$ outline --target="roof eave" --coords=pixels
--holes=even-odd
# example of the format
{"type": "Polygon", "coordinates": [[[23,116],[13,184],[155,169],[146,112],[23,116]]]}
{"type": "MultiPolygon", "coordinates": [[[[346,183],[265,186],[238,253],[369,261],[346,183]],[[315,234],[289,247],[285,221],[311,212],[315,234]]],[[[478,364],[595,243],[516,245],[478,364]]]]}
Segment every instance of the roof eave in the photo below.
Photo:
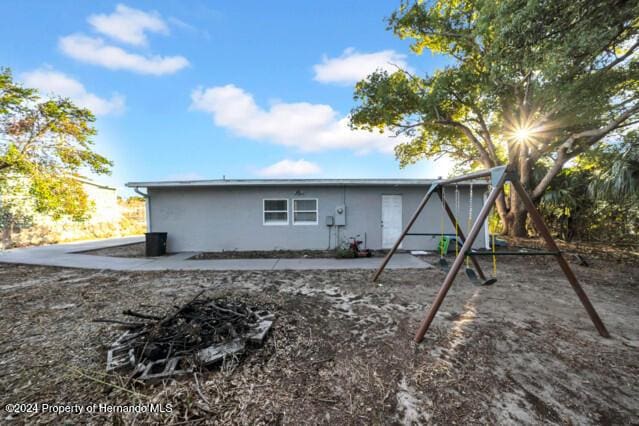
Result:
{"type": "MultiPolygon", "coordinates": [[[[217,187],[244,187],[267,186],[421,186],[430,185],[438,180],[436,179],[340,179],[331,180],[295,179],[287,180],[283,179],[281,180],[218,180],[184,181],[146,182],[129,182],[124,185],[130,188],[194,188],[217,187]]],[[[472,183],[478,185],[487,185],[487,181],[473,181],[472,183]]],[[[465,185],[469,183],[460,183],[460,185],[465,185]]]]}

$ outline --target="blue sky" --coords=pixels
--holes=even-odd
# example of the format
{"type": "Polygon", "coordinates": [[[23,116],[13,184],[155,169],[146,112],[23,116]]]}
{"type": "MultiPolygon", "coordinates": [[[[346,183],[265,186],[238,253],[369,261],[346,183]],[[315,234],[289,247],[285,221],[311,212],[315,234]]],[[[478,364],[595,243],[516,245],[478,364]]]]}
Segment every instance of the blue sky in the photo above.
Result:
{"type": "Polygon", "coordinates": [[[1,27],[0,65],[10,67],[17,79],[46,93],[60,93],[93,110],[97,116],[97,149],[115,162],[112,176],[96,178],[121,188],[126,181],[180,179],[286,177],[435,177],[446,173],[448,164],[423,162],[400,171],[391,149],[396,139],[346,129],[347,114],[354,105],[352,97],[354,81],[371,69],[401,65],[423,75],[445,65],[445,60],[427,53],[419,57],[410,54],[408,42],[396,39],[383,21],[397,5],[386,1],[278,2],[136,1],[54,1],[6,1],[0,3],[1,27]]]}

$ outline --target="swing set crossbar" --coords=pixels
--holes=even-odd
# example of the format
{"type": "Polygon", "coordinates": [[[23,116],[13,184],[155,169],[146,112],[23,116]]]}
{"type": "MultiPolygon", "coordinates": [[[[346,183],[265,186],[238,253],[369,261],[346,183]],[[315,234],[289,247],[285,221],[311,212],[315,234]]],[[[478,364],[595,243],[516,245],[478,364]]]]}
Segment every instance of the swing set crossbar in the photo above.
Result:
{"type": "MultiPolygon", "coordinates": [[[[609,333],[576,277],[570,266],[561,253],[542,217],[528,193],[521,183],[517,174],[504,166],[500,166],[487,170],[473,173],[458,177],[436,181],[430,187],[392,248],[386,256],[372,278],[373,282],[377,281],[380,275],[404,239],[434,193],[438,195],[441,200],[445,211],[453,225],[459,233],[459,237],[463,242],[434,300],[420,325],[414,339],[418,344],[422,341],[463,264],[466,257],[470,258],[480,277],[485,280],[483,273],[476,258],[479,254],[472,251],[472,246],[498,197],[503,193],[505,182],[510,182],[510,189],[518,194],[535,227],[546,243],[549,252],[516,252],[516,255],[553,255],[599,333],[603,337],[610,337],[609,333]],[[461,231],[457,219],[447,203],[442,193],[442,188],[448,185],[470,180],[488,178],[492,188],[487,198],[470,229],[467,236],[461,231]]],[[[484,252],[489,256],[501,255],[498,252],[484,252]]]]}
{"type": "Polygon", "coordinates": [[[457,235],[453,233],[407,233],[404,235],[409,236],[439,236],[456,237],[457,235]]]}
{"type": "Polygon", "coordinates": [[[559,255],[563,252],[559,251],[497,251],[493,252],[489,251],[473,251],[471,252],[465,253],[465,256],[528,256],[543,256],[541,255],[555,256],[559,255]]]}
{"type": "Polygon", "coordinates": [[[493,170],[501,168],[496,166],[496,168],[488,170],[471,173],[461,176],[441,180],[434,182],[440,186],[445,186],[458,183],[475,179],[479,179],[491,177],[493,174],[493,170]]]}

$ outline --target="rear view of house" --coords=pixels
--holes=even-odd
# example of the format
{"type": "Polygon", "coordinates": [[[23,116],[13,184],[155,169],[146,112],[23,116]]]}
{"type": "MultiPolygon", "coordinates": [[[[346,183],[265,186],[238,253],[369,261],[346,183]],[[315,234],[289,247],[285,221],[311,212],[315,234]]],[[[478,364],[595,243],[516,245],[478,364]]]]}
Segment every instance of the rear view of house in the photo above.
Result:
{"type": "MultiPolygon", "coordinates": [[[[140,188],[146,189],[148,231],[168,233],[168,251],[216,251],[333,249],[351,237],[357,237],[370,249],[391,248],[433,181],[424,179],[293,179],[289,180],[222,180],[155,182],[133,182],[126,184],[141,193],[140,188]]],[[[411,233],[432,233],[438,235],[406,237],[402,249],[434,249],[444,225],[444,233],[454,233],[454,228],[447,217],[442,220],[442,204],[433,198],[413,227],[411,233]]],[[[470,199],[471,185],[466,183],[446,190],[445,198],[464,226],[470,212],[474,220],[481,207],[486,189],[486,182],[473,182],[472,203],[470,199]]]]}

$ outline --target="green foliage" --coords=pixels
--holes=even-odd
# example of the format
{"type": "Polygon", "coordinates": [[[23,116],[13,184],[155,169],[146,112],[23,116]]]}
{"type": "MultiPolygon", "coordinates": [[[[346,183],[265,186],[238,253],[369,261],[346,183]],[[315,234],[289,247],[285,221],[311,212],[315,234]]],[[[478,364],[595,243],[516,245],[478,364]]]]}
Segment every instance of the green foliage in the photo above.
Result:
{"type": "Polygon", "coordinates": [[[636,243],[639,237],[639,134],[634,131],[628,133],[620,143],[601,147],[583,156],[571,167],[564,168],[560,174],[555,178],[542,198],[540,205],[540,210],[557,235],[566,240],[628,241],[636,243]]]}
{"type": "Polygon", "coordinates": [[[43,174],[36,174],[32,176],[32,183],[30,193],[34,198],[36,211],[40,213],[47,213],[56,220],[65,215],[71,216],[74,220],[79,221],[86,219],[92,205],[89,201],[86,192],[84,191],[82,183],[75,179],[64,176],[53,178],[49,175],[43,174]]]}
{"type": "MultiPolygon", "coordinates": [[[[357,253],[352,249],[351,244],[351,239],[343,239],[339,245],[335,250],[336,258],[353,258],[357,257],[357,253]]],[[[358,238],[358,236],[354,238],[358,238]]]]}
{"type": "Polygon", "coordinates": [[[33,221],[34,205],[33,200],[28,196],[29,188],[25,179],[8,179],[0,177],[0,229],[5,229],[9,228],[16,229],[21,229],[31,226],[33,221]]]}
{"type": "Polygon", "coordinates": [[[356,255],[354,251],[349,248],[342,247],[338,247],[336,250],[336,258],[354,258],[356,255]]]}
{"type": "Polygon", "coordinates": [[[607,147],[597,157],[598,164],[594,171],[593,178],[588,187],[590,193],[599,200],[626,201],[634,201],[639,204],[639,131],[632,131],[625,136],[621,144],[607,147]]]}
{"type": "Polygon", "coordinates": [[[555,178],[542,198],[539,208],[547,223],[555,235],[567,241],[578,240],[593,240],[611,242],[627,241],[636,243],[639,238],[639,199],[636,193],[623,196],[616,192],[608,193],[601,193],[595,198],[589,192],[589,188],[597,179],[598,169],[577,165],[565,169],[555,178]]]}
{"type": "Polygon", "coordinates": [[[565,169],[557,176],[542,197],[539,208],[551,230],[562,239],[569,241],[576,237],[585,216],[595,210],[595,202],[588,194],[588,185],[590,173],[576,167],[565,169]]]}
{"type": "Polygon", "coordinates": [[[93,125],[95,118],[89,110],[77,107],[70,100],[62,98],[42,99],[35,90],[23,87],[13,81],[10,69],[0,69],[0,181],[7,182],[12,179],[23,179],[30,184],[29,192],[34,198],[36,212],[48,213],[57,218],[67,214],[77,220],[83,220],[91,206],[81,184],[72,178],[82,172],[109,173],[112,163],[104,157],[94,152],[92,138],[97,133],[93,125]]]}
{"type": "MultiPolygon", "coordinates": [[[[401,69],[393,73],[377,71],[356,85],[354,96],[357,103],[351,114],[351,126],[374,131],[389,130],[401,137],[402,143],[395,148],[401,167],[424,158],[437,158],[445,154],[455,160],[459,169],[467,170],[505,165],[516,172],[535,200],[539,201],[549,184],[568,162],[620,139],[639,116],[639,2],[580,0],[569,2],[563,0],[451,1],[430,1],[405,2],[388,19],[389,28],[400,38],[412,40],[412,51],[419,55],[426,49],[449,58],[451,65],[425,76],[415,76],[401,69]]],[[[514,193],[498,200],[499,213],[508,228],[510,216],[521,214],[519,197],[514,193]]]]}

